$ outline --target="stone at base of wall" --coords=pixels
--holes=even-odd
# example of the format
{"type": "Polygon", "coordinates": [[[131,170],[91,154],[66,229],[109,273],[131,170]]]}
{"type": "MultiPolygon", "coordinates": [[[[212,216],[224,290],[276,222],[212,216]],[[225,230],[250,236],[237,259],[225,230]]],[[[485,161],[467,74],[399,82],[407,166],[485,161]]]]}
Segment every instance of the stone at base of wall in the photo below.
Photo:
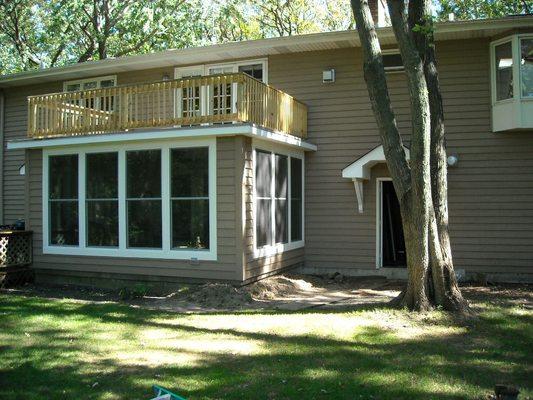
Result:
{"type": "MultiPolygon", "coordinates": [[[[388,279],[407,280],[407,270],[404,268],[375,268],[371,269],[353,268],[344,268],[312,267],[304,266],[297,271],[304,274],[329,274],[333,272],[338,272],[346,276],[362,277],[375,276],[384,276],[388,279]]],[[[456,269],[456,274],[459,281],[468,282],[478,282],[482,283],[486,282],[501,283],[533,283],[533,271],[530,273],[488,273],[470,272],[463,269],[456,269]]]]}
{"type": "MultiPolygon", "coordinates": [[[[142,284],[148,288],[151,293],[168,293],[174,291],[184,284],[199,284],[207,282],[202,279],[182,278],[178,278],[162,276],[142,276],[131,274],[116,274],[58,270],[42,269],[34,269],[35,273],[35,284],[49,284],[60,285],[64,284],[89,287],[94,287],[115,290],[127,287],[131,288],[136,285],[142,284]]],[[[217,282],[235,284],[240,284],[240,282],[223,280],[217,280],[217,282]]]]}

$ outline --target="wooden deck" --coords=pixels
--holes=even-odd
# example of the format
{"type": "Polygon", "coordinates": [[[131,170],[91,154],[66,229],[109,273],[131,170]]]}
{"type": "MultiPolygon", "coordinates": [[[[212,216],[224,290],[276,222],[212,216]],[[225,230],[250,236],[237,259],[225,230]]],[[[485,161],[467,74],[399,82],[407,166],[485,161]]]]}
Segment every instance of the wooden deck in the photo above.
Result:
{"type": "Polygon", "coordinates": [[[234,73],[113,87],[72,92],[67,92],[28,97],[28,138],[47,138],[61,136],[89,135],[125,131],[138,128],[153,128],[212,124],[236,122],[252,123],[270,130],[305,138],[307,134],[307,107],[289,95],[242,73],[234,73]]]}

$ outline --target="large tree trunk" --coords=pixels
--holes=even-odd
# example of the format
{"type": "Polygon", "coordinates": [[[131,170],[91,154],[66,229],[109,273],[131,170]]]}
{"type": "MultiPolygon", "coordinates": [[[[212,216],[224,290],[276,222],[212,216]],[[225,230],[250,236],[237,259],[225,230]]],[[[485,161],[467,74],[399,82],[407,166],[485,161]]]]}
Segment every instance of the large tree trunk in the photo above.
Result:
{"type": "Polygon", "coordinates": [[[420,56],[424,64],[424,72],[428,89],[431,119],[431,139],[430,154],[432,209],[430,232],[431,275],[435,299],[436,303],[449,310],[467,311],[468,307],[460,292],[454,271],[448,224],[448,205],[447,158],[445,136],[444,113],[437,66],[436,53],[430,16],[430,5],[428,0],[409,0],[409,27],[413,33],[420,56]]]}
{"type": "Polygon", "coordinates": [[[367,0],[352,0],[352,7],[356,21],[364,59],[364,73],[374,113],[378,124],[387,162],[400,203],[407,254],[408,282],[406,288],[393,303],[414,310],[426,310],[438,305],[450,311],[462,311],[467,309],[458,287],[454,271],[448,229],[446,153],[445,149],[443,112],[432,37],[422,30],[417,36],[413,31],[414,25],[422,22],[427,14],[428,0],[411,0],[409,16],[405,11],[405,2],[398,0],[389,1],[389,12],[405,68],[410,99],[412,126],[411,143],[411,161],[407,162],[388,91],[379,42],[374,27],[367,0]]]}

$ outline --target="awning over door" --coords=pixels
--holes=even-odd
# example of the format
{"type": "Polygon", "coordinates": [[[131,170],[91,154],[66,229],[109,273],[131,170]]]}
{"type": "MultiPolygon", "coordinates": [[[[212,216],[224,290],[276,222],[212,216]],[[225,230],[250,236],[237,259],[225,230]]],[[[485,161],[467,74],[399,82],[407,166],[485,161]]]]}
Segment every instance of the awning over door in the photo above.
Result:
{"type": "MultiPolygon", "coordinates": [[[[359,213],[363,213],[363,182],[366,180],[370,180],[372,167],[377,164],[386,162],[383,147],[384,146],[380,145],[375,148],[364,155],[342,170],[342,177],[345,178],[352,179],[356,193],[359,213]]],[[[404,146],[404,147],[408,160],[410,155],[409,149],[404,146]]]]}

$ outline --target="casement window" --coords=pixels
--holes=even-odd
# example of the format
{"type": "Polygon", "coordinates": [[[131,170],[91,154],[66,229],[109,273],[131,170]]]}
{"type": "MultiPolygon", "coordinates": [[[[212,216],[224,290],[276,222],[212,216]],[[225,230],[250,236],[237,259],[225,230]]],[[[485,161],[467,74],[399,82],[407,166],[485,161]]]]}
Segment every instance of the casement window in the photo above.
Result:
{"type": "Polygon", "coordinates": [[[66,155],[56,156],[50,159],[49,166],[50,176],[47,200],[50,215],[49,220],[49,241],[51,245],[70,246],[77,246],[79,242],[78,203],[78,154],[70,154],[66,155]]]}
{"type": "MultiPolygon", "coordinates": [[[[118,152],[110,152],[108,153],[90,153],[86,154],[86,204],[87,246],[95,246],[118,247],[119,243],[118,204],[118,152]]],[[[52,172],[49,173],[53,176],[52,172]]]]}
{"type": "Polygon", "coordinates": [[[43,236],[45,253],[60,254],[181,259],[216,260],[216,139],[197,139],[173,144],[164,141],[158,145],[153,143],[146,147],[140,144],[129,144],[85,147],[63,154],[58,150],[44,150],[43,155],[43,197],[43,236]]]}
{"type": "Polygon", "coordinates": [[[298,155],[260,149],[256,149],[254,154],[255,198],[255,241],[256,257],[303,246],[303,157],[298,155]]]}
{"type": "Polygon", "coordinates": [[[512,77],[513,73],[513,67],[512,46],[510,41],[499,45],[495,46],[495,62],[496,94],[496,101],[508,99],[513,97],[513,81],[512,77]]]}

